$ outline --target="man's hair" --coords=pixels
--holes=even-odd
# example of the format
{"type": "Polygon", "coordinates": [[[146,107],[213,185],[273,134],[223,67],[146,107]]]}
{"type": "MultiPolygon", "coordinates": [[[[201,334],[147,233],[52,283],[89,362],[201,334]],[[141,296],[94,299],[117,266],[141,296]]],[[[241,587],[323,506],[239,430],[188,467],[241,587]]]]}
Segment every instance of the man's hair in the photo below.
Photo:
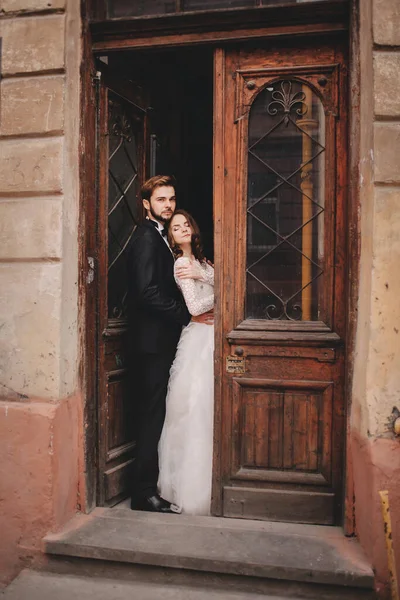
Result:
{"type": "Polygon", "coordinates": [[[144,182],[144,183],[141,189],[141,196],[143,200],[150,200],[151,197],[155,189],[162,186],[170,186],[176,189],[176,182],[174,177],[169,175],[155,175],[144,182]]]}

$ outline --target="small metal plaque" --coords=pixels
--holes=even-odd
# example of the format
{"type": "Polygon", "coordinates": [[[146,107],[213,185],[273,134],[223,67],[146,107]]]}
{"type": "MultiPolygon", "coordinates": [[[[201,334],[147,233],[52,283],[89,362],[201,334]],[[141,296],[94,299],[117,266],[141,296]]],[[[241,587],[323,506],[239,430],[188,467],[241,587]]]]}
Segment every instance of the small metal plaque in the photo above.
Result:
{"type": "Polygon", "coordinates": [[[245,372],[245,358],[241,356],[230,355],[226,357],[226,369],[227,373],[244,374],[245,372]]]}

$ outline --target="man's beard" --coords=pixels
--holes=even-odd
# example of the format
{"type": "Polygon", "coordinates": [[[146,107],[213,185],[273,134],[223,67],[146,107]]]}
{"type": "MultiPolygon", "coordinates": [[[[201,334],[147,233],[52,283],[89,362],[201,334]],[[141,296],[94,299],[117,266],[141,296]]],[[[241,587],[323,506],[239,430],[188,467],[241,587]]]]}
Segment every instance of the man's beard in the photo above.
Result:
{"type": "Polygon", "coordinates": [[[173,211],[171,211],[171,215],[169,217],[165,217],[160,214],[158,214],[154,211],[152,206],[150,202],[150,212],[152,216],[155,220],[160,222],[163,224],[164,224],[172,217],[173,213],[173,211]]]}

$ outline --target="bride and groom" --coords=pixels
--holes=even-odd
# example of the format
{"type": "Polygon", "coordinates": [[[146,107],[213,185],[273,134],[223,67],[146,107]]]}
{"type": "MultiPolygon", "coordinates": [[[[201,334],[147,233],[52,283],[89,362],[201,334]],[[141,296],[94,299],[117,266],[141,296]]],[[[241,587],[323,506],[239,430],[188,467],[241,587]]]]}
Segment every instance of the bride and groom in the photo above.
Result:
{"type": "Polygon", "coordinates": [[[141,193],[147,219],[136,229],[131,239],[127,255],[129,337],[132,348],[134,387],[137,394],[138,415],[136,456],[131,504],[131,509],[167,513],[209,514],[211,498],[214,384],[213,377],[213,340],[214,268],[207,263],[203,254],[199,229],[193,218],[184,210],[176,210],[175,183],[171,176],[154,176],[144,183],[141,193]]]}

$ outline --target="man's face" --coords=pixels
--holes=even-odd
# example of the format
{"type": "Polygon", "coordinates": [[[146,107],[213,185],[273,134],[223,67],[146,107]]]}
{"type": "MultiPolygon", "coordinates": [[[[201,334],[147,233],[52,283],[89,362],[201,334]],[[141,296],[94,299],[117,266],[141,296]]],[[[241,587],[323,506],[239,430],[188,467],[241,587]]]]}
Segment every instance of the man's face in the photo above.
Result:
{"type": "Polygon", "coordinates": [[[152,194],[150,200],[143,200],[143,204],[147,212],[147,216],[156,220],[163,224],[172,217],[176,207],[175,189],[171,186],[161,186],[154,189],[152,194]]]}

